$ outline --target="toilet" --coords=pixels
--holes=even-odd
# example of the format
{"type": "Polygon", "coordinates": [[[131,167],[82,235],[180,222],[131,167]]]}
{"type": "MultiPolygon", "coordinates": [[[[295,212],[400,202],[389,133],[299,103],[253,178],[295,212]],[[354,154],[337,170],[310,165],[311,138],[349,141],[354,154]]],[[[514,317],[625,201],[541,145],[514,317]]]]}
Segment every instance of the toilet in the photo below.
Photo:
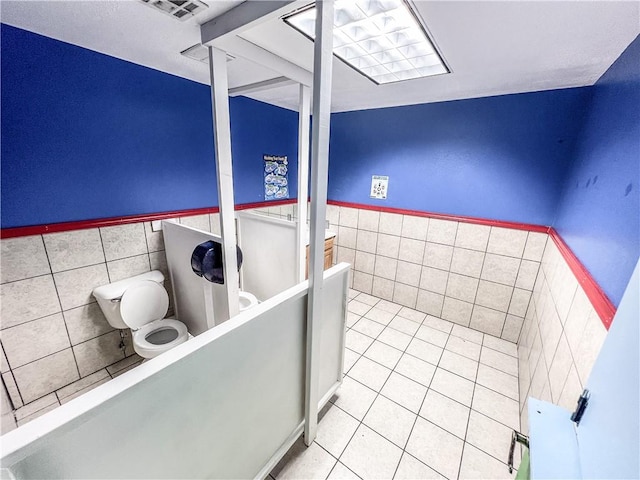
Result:
{"type": "Polygon", "coordinates": [[[183,323],[173,318],[164,318],[167,312],[169,303],[168,292],[163,288],[164,276],[160,271],[155,270],[150,272],[98,287],[93,290],[93,294],[110,325],[115,328],[122,329],[130,328],[132,332],[133,347],[137,354],[146,359],[153,358],[170,349],[185,342],[192,337],[183,323]]]}
{"type": "Polygon", "coordinates": [[[242,312],[251,308],[259,303],[258,299],[252,294],[244,291],[239,291],[239,312],[242,312]]]}

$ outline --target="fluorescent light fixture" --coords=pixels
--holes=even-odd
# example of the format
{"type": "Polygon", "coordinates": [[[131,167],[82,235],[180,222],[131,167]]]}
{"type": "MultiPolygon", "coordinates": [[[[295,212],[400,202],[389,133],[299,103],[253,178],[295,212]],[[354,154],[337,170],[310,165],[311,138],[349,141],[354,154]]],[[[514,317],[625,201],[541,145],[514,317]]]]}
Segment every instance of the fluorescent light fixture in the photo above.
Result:
{"type": "MultiPolygon", "coordinates": [[[[336,0],[334,19],[333,50],[335,55],[350,66],[377,84],[382,84],[449,73],[448,69],[427,33],[407,3],[402,0],[336,0]]],[[[315,36],[315,26],[316,10],[314,5],[309,5],[283,18],[285,22],[312,40],[315,36]]]]}

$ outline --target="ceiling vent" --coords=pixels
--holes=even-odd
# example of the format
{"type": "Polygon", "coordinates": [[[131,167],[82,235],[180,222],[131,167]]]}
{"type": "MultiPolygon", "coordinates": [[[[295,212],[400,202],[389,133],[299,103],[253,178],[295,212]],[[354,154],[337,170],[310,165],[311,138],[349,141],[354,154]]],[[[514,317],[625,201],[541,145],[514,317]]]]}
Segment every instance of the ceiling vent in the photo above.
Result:
{"type": "MultiPolygon", "coordinates": [[[[198,43],[180,52],[180,54],[191,59],[207,64],[208,64],[208,48],[198,43]]],[[[235,58],[231,55],[227,54],[227,63],[235,58]]]]}
{"type": "Polygon", "coordinates": [[[208,5],[199,0],[139,0],[147,5],[164,13],[171,16],[176,19],[183,21],[193,17],[208,8],[208,5]]]}

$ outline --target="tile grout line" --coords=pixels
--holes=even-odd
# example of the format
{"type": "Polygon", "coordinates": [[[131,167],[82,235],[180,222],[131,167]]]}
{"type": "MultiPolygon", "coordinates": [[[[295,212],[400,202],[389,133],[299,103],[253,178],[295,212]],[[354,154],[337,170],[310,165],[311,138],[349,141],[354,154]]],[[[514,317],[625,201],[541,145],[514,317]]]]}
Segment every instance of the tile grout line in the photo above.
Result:
{"type": "MultiPolygon", "coordinates": [[[[52,273],[52,278],[58,299],[60,307],[60,314],[62,318],[69,345],[73,358],[78,378],[81,378],[78,362],[77,356],[72,343],[66,318],[64,314],[64,310],[62,304],[62,299],[60,298],[60,294],[57,283],[54,276],[50,258],[43,235],[41,235],[43,244],[45,249],[45,253],[50,269],[52,273]]],[[[33,361],[41,360],[37,359],[33,361]]]]}
{"type": "MultiPolygon", "coordinates": [[[[455,376],[468,381],[473,381],[474,385],[474,391],[476,383],[477,384],[490,391],[501,396],[513,401],[518,401],[505,394],[485,385],[477,383],[477,372],[479,368],[476,369],[476,380],[471,380],[455,372],[453,372],[444,367],[440,366],[440,362],[443,355],[444,355],[444,350],[454,354],[456,353],[446,349],[446,343],[444,348],[437,345],[429,343],[429,344],[439,348],[443,351],[442,352],[437,365],[432,365],[434,363],[428,362],[413,355],[405,350],[401,351],[395,347],[388,345],[390,347],[402,352],[402,353],[407,355],[411,357],[425,362],[437,368],[441,368],[455,376]]],[[[478,368],[481,364],[486,367],[494,369],[504,374],[516,379],[517,382],[518,377],[513,375],[481,362],[480,360],[475,361],[475,360],[469,358],[459,354],[456,354],[464,358],[474,362],[478,364],[478,368]]],[[[469,340],[467,340],[452,333],[448,334],[448,338],[449,337],[453,336],[457,338],[465,341],[469,341],[469,342],[479,346],[482,348],[487,348],[491,350],[496,352],[501,353],[513,359],[517,359],[518,358],[498,351],[494,350],[489,347],[484,347],[484,345],[478,344],[469,340]]],[[[348,349],[355,353],[360,357],[364,356],[371,346],[376,341],[383,343],[381,340],[373,339],[373,341],[365,351],[361,354],[350,349],[348,349]]],[[[425,385],[411,378],[406,376],[399,372],[395,372],[395,366],[394,369],[391,369],[393,372],[410,380],[424,386],[425,385]]],[[[439,392],[436,392],[462,405],[466,406],[457,400],[450,397],[449,396],[439,392]]],[[[349,378],[363,385],[368,388],[373,390],[372,388],[356,379],[350,376],[349,378]]],[[[386,368],[390,368],[368,357],[364,357],[379,365],[386,368]]],[[[501,424],[509,428],[512,428],[497,420],[492,418],[496,422],[501,424]]],[[[380,394],[386,398],[388,398],[384,394],[380,394]]],[[[426,387],[430,389],[430,385],[426,387]]],[[[354,362],[354,366],[357,361],[354,362]]],[[[393,328],[392,326],[388,328],[393,328]]],[[[413,338],[418,338],[414,336],[413,338]]],[[[350,367],[349,371],[352,369],[350,367]]],[[[362,335],[369,336],[364,334],[362,335]]],[[[388,399],[392,401],[394,400],[388,399]]],[[[403,318],[405,317],[400,317],[403,318]]],[[[418,322],[413,322],[416,323],[418,322]]],[[[472,407],[467,407],[470,408],[472,407]]],[[[490,418],[492,417],[487,417],[490,418]]]]}

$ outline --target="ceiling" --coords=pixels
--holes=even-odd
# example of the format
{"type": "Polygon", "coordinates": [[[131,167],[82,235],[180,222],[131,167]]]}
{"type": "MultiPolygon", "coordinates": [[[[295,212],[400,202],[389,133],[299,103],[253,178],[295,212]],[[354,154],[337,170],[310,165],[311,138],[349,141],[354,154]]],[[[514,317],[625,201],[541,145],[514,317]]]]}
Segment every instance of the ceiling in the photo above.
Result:
{"type": "MultiPolygon", "coordinates": [[[[454,1],[417,1],[413,2],[452,71],[448,74],[385,85],[376,85],[334,57],[333,70],[332,111],[346,111],[591,85],[599,78],[640,32],[640,2],[636,1],[454,1]]],[[[181,22],[148,7],[138,0],[70,0],[66,1],[2,0],[0,6],[1,22],[205,84],[209,83],[208,65],[181,56],[179,52],[200,41],[199,25],[237,6],[241,1],[204,0],[210,7],[194,18],[181,22]]],[[[278,19],[273,19],[243,32],[240,36],[308,70],[313,68],[313,43],[278,19]]],[[[230,89],[277,77],[283,74],[237,57],[228,63],[230,89]]],[[[249,94],[252,98],[295,110],[298,102],[298,88],[293,84],[249,94]]]]}

